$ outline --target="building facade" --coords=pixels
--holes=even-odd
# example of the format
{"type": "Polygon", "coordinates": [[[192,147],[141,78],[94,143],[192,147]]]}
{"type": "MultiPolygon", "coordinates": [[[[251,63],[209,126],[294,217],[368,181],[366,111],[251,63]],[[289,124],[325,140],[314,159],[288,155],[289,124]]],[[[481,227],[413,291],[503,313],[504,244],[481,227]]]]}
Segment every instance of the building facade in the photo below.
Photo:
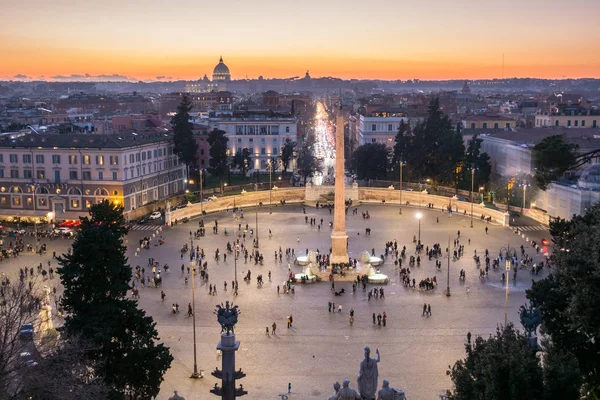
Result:
{"type": "Polygon", "coordinates": [[[388,147],[393,147],[395,138],[401,122],[409,124],[409,119],[400,109],[384,107],[375,110],[367,115],[359,115],[357,123],[358,132],[357,133],[359,146],[369,143],[379,143],[384,144],[388,147]]]}
{"type": "Polygon", "coordinates": [[[462,127],[466,129],[514,129],[516,126],[516,120],[505,116],[497,115],[472,115],[465,118],[462,122],[462,127]]]}
{"type": "Polygon", "coordinates": [[[57,220],[72,218],[87,214],[87,209],[93,204],[105,199],[124,205],[126,213],[151,202],[165,199],[184,190],[185,167],[173,152],[172,136],[167,134],[129,134],[116,135],[29,135],[15,139],[6,138],[0,141],[0,214],[7,216],[18,216],[41,217],[50,214],[57,220]]]}
{"type": "Polygon", "coordinates": [[[598,128],[600,123],[600,115],[535,115],[535,127],[557,127],[580,128],[598,128]]]}
{"type": "MultiPolygon", "coordinates": [[[[250,149],[252,156],[252,169],[264,171],[267,170],[267,164],[273,158],[279,157],[287,138],[293,141],[297,141],[298,123],[297,118],[286,118],[280,117],[276,118],[264,117],[260,118],[226,118],[220,119],[212,118],[209,123],[210,127],[225,131],[228,138],[229,151],[231,155],[244,148],[250,149]]],[[[290,165],[290,169],[296,168],[294,165],[290,165]]]]}

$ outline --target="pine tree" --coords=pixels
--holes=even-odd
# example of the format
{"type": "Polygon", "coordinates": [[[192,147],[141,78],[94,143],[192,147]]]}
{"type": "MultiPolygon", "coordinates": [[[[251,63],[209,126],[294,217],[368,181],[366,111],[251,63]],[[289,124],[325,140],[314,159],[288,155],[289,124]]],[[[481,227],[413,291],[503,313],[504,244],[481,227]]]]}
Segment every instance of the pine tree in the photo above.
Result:
{"type": "Polygon", "coordinates": [[[288,138],[287,138],[281,151],[282,174],[283,177],[286,172],[293,157],[294,153],[297,143],[288,138]]]}
{"type": "Polygon", "coordinates": [[[196,167],[197,159],[197,146],[193,136],[193,126],[191,122],[189,113],[193,107],[191,101],[187,95],[184,95],[181,102],[177,108],[176,114],[172,117],[171,122],[174,133],[173,139],[175,152],[188,169],[188,174],[196,167]]]}
{"type": "Polygon", "coordinates": [[[132,276],[131,269],[127,262],[123,240],[122,216],[123,208],[105,201],[90,208],[90,217],[82,218],[81,229],[73,244],[71,253],[60,257],[58,270],[64,290],[61,304],[66,311],[65,328],[69,334],[80,335],[85,339],[92,341],[99,348],[90,354],[90,358],[101,361],[102,369],[99,374],[111,389],[111,398],[121,399],[127,396],[137,399],[155,397],[158,393],[164,374],[169,367],[173,358],[165,345],[156,343],[159,339],[153,319],[137,307],[137,302],[126,298],[132,276]]]}
{"type": "Polygon", "coordinates": [[[210,132],[207,139],[210,146],[209,153],[210,157],[208,170],[212,174],[219,177],[221,192],[223,189],[223,177],[229,170],[227,151],[228,139],[225,135],[226,131],[215,129],[210,132]]]}

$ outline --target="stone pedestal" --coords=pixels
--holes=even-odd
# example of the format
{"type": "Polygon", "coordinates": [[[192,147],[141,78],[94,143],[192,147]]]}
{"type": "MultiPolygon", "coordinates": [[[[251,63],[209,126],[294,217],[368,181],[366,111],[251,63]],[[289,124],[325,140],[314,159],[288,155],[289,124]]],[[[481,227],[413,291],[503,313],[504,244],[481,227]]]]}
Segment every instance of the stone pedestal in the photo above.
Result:
{"type": "Polygon", "coordinates": [[[334,231],[331,236],[332,242],[332,253],[330,257],[330,264],[349,263],[349,257],[347,251],[347,243],[348,237],[345,232],[336,232],[334,231]]]}
{"type": "Polygon", "coordinates": [[[209,391],[214,394],[220,396],[224,400],[233,400],[248,393],[241,386],[236,389],[236,380],[245,377],[245,374],[241,370],[235,371],[235,353],[239,348],[240,342],[235,340],[235,333],[221,333],[221,340],[216,348],[222,352],[222,370],[216,369],[211,374],[216,377],[221,379],[222,383],[221,387],[218,387],[216,383],[214,388],[209,391]]]}

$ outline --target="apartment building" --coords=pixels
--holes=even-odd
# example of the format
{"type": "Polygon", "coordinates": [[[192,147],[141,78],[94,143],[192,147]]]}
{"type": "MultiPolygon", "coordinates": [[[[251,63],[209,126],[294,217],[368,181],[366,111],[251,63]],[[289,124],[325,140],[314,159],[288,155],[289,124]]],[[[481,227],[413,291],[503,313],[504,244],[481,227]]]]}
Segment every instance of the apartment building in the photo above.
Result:
{"type": "Polygon", "coordinates": [[[600,114],[596,115],[591,114],[575,114],[567,115],[563,114],[557,115],[535,115],[535,127],[556,127],[579,128],[596,128],[600,127],[600,114]]]}
{"type": "Polygon", "coordinates": [[[173,152],[172,136],[168,134],[144,134],[126,133],[111,135],[96,135],[66,134],[62,135],[32,134],[16,138],[7,137],[0,139],[0,214],[6,216],[19,216],[40,217],[52,212],[56,220],[72,218],[87,214],[87,209],[93,204],[105,199],[124,205],[126,213],[151,202],[165,199],[184,190],[185,167],[173,152]]]}
{"type": "Polygon", "coordinates": [[[388,147],[393,147],[395,138],[401,122],[409,124],[409,119],[401,108],[385,106],[372,111],[367,115],[360,115],[357,122],[358,132],[358,144],[363,145],[369,143],[380,143],[384,144],[388,147]]]}
{"type": "MultiPolygon", "coordinates": [[[[211,129],[215,128],[225,131],[229,140],[228,144],[231,155],[235,154],[240,149],[246,148],[250,149],[252,156],[253,170],[257,170],[266,171],[268,162],[272,158],[280,156],[281,150],[288,138],[293,141],[297,141],[298,123],[297,118],[275,117],[271,117],[260,115],[251,115],[246,118],[211,118],[209,122],[211,129]]],[[[292,164],[289,169],[296,168],[292,164]]]]}

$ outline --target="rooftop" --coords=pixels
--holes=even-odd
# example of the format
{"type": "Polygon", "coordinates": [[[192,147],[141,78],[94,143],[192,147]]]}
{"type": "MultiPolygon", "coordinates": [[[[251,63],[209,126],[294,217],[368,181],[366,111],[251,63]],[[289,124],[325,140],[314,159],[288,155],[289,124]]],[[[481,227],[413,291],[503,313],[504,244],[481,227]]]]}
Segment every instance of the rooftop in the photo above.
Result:
{"type": "Polygon", "coordinates": [[[125,148],[171,140],[173,135],[169,132],[159,134],[155,133],[129,133],[105,135],[63,134],[31,134],[17,138],[12,139],[8,137],[0,139],[0,148],[30,148],[34,147],[43,148],[50,148],[54,147],[63,148],[125,148]]]}
{"type": "Polygon", "coordinates": [[[486,114],[482,115],[471,115],[466,117],[464,121],[488,121],[492,120],[497,121],[514,121],[514,119],[509,117],[499,115],[495,115],[486,114]]]}
{"type": "MultiPolygon", "coordinates": [[[[477,130],[482,134],[488,137],[509,141],[517,145],[535,145],[548,136],[565,134],[569,142],[579,145],[580,151],[583,150],[600,147],[600,128],[589,128],[571,129],[559,127],[553,128],[523,128],[512,130],[477,130]]],[[[465,135],[472,136],[474,132],[470,129],[469,133],[465,132],[465,135]]]]}

